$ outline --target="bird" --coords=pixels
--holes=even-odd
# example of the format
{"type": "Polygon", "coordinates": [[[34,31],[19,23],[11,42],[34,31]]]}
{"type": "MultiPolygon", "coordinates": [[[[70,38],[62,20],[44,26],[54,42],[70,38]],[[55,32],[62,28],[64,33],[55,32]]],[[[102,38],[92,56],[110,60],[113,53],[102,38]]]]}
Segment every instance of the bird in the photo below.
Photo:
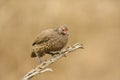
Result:
{"type": "Polygon", "coordinates": [[[56,54],[51,52],[59,51],[64,48],[68,41],[69,32],[68,31],[68,26],[66,25],[59,25],[58,27],[54,28],[52,28],[44,30],[37,35],[32,45],[33,49],[32,53],[31,54],[31,58],[33,58],[37,57],[40,63],[42,62],[41,57],[42,57],[46,54],[48,54],[52,56],[56,54]]]}

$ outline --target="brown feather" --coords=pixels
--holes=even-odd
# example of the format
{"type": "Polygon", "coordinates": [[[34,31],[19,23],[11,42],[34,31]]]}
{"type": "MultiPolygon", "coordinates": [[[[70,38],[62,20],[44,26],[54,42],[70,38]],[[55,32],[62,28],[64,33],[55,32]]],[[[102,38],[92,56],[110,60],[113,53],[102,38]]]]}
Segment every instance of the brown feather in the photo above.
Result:
{"type": "MultiPolygon", "coordinates": [[[[61,27],[60,27],[56,29],[49,29],[41,32],[37,37],[32,45],[34,46],[32,47],[37,46],[38,48],[38,50],[36,51],[39,56],[40,57],[44,56],[44,54],[48,52],[49,53],[51,51],[58,51],[62,49],[66,44],[68,40],[68,35],[63,35],[61,32],[61,27]]],[[[33,55],[30,57],[34,57],[32,56],[36,57],[33,53],[35,53],[34,50],[31,55],[33,55]]]]}

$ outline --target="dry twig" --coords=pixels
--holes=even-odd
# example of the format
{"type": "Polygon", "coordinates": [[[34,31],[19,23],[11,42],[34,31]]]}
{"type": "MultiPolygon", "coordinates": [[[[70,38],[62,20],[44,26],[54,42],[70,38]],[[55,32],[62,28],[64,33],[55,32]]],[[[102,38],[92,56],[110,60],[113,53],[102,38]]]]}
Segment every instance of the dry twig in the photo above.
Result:
{"type": "Polygon", "coordinates": [[[40,64],[34,69],[33,69],[24,76],[22,80],[28,80],[37,75],[44,72],[49,71],[54,71],[50,68],[47,68],[48,66],[56,61],[61,58],[68,54],[68,53],[80,48],[83,48],[83,45],[78,43],[77,43],[72,46],[70,46],[60,51],[59,54],[54,55],[56,56],[53,56],[50,58],[44,61],[40,64]]]}

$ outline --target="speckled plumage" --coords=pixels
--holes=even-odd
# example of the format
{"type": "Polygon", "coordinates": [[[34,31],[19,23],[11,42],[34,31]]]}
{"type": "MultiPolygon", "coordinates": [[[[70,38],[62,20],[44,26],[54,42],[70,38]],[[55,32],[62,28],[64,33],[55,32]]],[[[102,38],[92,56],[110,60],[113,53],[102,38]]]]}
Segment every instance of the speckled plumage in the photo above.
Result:
{"type": "Polygon", "coordinates": [[[50,29],[42,31],[37,37],[32,45],[33,47],[37,47],[37,49],[32,51],[31,57],[36,57],[35,51],[37,53],[39,57],[45,56],[43,55],[48,53],[49,55],[50,53],[50,51],[58,51],[62,49],[66,44],[68,40],[68,30],[66,25],[62,25],[59,27],[54,29],[50,29]],[[66,33],[64,33],[65,31],[62,30],[65,29],[66,30],[66,33]]]}

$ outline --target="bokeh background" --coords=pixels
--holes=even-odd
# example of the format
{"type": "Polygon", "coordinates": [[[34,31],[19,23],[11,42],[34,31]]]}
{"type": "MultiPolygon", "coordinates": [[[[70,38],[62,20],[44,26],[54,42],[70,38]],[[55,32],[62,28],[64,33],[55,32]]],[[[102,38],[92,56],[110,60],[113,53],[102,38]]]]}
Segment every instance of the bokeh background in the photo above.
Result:
{"type": "Polygon", "coordinates": [[[55,63],[49,66],[49,67],[53,68],[54,72],[47,72],[37,76],[31,79],[32,80],[120,80],[120,0],[0,0],[0,80],[21,80],[24,75],[38,64],[37,60],[35,59],[30,58],[30,54],[32,50],[32,46],[31,45],[34,40],[35,36],[41,31],[45,29],[56,27],[62,24],[67,24],[69,27],[69,31],[70,35],[68,45],[71,45],[77,42],[83,43],[85,49],[79,50],[77,50],[73,52],[66,57],[61,59],[55,63]]]}

